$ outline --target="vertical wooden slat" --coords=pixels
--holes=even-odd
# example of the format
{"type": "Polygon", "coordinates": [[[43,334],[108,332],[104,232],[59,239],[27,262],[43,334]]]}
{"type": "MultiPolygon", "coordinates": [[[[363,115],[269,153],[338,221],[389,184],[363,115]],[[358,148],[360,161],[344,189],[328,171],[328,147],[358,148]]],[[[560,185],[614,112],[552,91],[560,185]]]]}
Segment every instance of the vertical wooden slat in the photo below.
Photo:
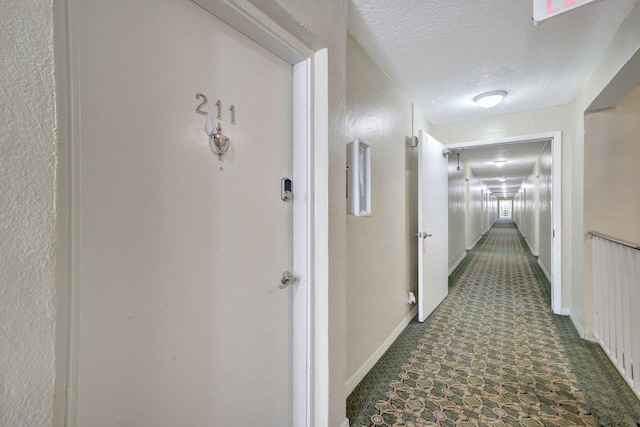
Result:
{"type": "Polygon", "coordinates": [[[632,358],[633,369],[632,373],[633,375],[634,389],[636,394],[640,396],[640,310],[638,309],[640,306],[640,251],[634,249],[634,254],[632,263],[632,276],[634,279],[630,291],[630,305],[634,308],[630,311],[632,328],[631,332],[632,340],[632,358]]]}
{"type": "Polygon", "coordinates": [[[593,237],[595,247],[594,249],[594,253],[597,258],[594,262],[594,280],[598,282],[597,285],[593,284],[597,289],[597,294],[594,294],[595,303],[596,303],[599,310],[598,317],[598,341],[600,345],[604,347],[604,343],[606,318],[604,291],[604,272],[605,248],[602,240],[598,237],[593,237]]]}
{"type": "Polygon", "coordinates": [[[632,352],[633,326],[631,314],[633,308],[630,304],[631,289],[633,286],[633,278],[634,270],[633,266],[635,254],[634,255],[634,250],[624,247],[625,257],[624,263],[625,267],[625,277],[623,293],[624,311],[624,329],[625,333],[624,338],[624,363],[625,375],[628,380],[632,382],[632,370],[631,366],[632,352]]]}
{"type": "Polygon", "coordinates": [[[613,272],[608,267],[612,265],[615,261],[615,256],[612,243],[606,242],[607,252],[607,270],[606,268],[607,275],[605,285],[605,300],[607,304],[607,337],[605,350],[615,363],[615,354],[613,348],[615,341],[615,281],[616,283],[615,272],[613,272]]]}
{"type": "Polygon", "coordinates": [[[594,332],[596,339],[636,394],[640,397],[640,309],[640,251],[593,235],[592,250],[593,262],[594,332]]]}
{"type": "Polygon", "coordinates": [[[594,317],[594,336],[597,342],[601,343],[601,297],[600,299],[601,292],[600,288],[601,282],[600,276],[601,268],[599,264],[601,257],[600,251],[601,246],[597,236],[592,236],[591,240],[592,244],[592,259],[593,291],[594,317]]]}
{"type": "Polygon", "coordinates": [[[614,323],[615,341],[614,343],[615,347],[616,363],[619,368],[624,367],[623,352],[624,346],[623,339],[624,335],[623,316],[623,301],[624,273],[625,266],[623,265],[624,247],[614,244],[614,264],[613,264],[615,279],[615,313],[615,325],[614,323]]]}

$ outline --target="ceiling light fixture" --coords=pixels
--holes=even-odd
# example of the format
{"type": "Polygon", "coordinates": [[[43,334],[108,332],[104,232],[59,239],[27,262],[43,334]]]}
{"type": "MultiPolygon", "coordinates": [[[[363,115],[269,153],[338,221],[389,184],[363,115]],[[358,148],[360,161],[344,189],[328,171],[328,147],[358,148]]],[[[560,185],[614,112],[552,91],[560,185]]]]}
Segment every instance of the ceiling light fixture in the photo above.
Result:
{"type": "Polygon", "coordinates": [[[472,100],[482,107],[487,109],[492,108],[496,106],[501,103],[503,99],[507,94],[507,92],[503,90],[499,90],[497,91],[493,91],[481,94],[477,96],[472,100]]]}

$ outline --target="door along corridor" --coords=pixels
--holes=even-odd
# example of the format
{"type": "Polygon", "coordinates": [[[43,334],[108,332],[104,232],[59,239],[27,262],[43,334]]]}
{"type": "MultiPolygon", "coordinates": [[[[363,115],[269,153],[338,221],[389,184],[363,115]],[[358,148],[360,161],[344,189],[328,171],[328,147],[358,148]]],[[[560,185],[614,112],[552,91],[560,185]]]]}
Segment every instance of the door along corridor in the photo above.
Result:
{"type": "Polygon", "coordinates": [[[469,253],[449,278],[449,295],[424,323],[413,321],[347,399],[347,413],[352,427],[412,425],[417,426],[577,426],[583,425],[640,426],[640,402],[597,344],[580,339],[568,317],[555,315],[550,310],[549,284],[511,219],[500,219],[469,253]]]}

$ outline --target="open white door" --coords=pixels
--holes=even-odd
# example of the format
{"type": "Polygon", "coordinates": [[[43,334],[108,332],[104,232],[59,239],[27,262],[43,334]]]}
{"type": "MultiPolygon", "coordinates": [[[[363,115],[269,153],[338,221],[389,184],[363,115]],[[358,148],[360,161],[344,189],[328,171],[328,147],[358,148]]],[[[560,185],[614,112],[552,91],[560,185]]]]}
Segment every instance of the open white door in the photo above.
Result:
{"type": "Polygon", "coordinates": [[[447,156],[443,154],[443,145],[424,131],[419,131],[419,141],[418,230],[418,318],[421,323],[429,316],[448,294],[448,163],[447,156]]]}

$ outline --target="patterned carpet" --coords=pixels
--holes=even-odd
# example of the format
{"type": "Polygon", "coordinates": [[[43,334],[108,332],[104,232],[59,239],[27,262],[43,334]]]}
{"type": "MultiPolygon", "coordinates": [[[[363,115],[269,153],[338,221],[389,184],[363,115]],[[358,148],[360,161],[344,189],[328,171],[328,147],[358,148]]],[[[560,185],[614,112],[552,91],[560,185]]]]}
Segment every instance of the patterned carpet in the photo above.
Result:
{"type": "Polygon", "coordinates": [[[580,339],[568,318],[550,314],[549,285],[512,222],[499,220],[451,276],[449,296],[423,324],[412,322],[346,401],[351,427],[372,426],[570,426],[596,425],[609,426],[640,426],[640,403],[597,345],[580,339]]]}

